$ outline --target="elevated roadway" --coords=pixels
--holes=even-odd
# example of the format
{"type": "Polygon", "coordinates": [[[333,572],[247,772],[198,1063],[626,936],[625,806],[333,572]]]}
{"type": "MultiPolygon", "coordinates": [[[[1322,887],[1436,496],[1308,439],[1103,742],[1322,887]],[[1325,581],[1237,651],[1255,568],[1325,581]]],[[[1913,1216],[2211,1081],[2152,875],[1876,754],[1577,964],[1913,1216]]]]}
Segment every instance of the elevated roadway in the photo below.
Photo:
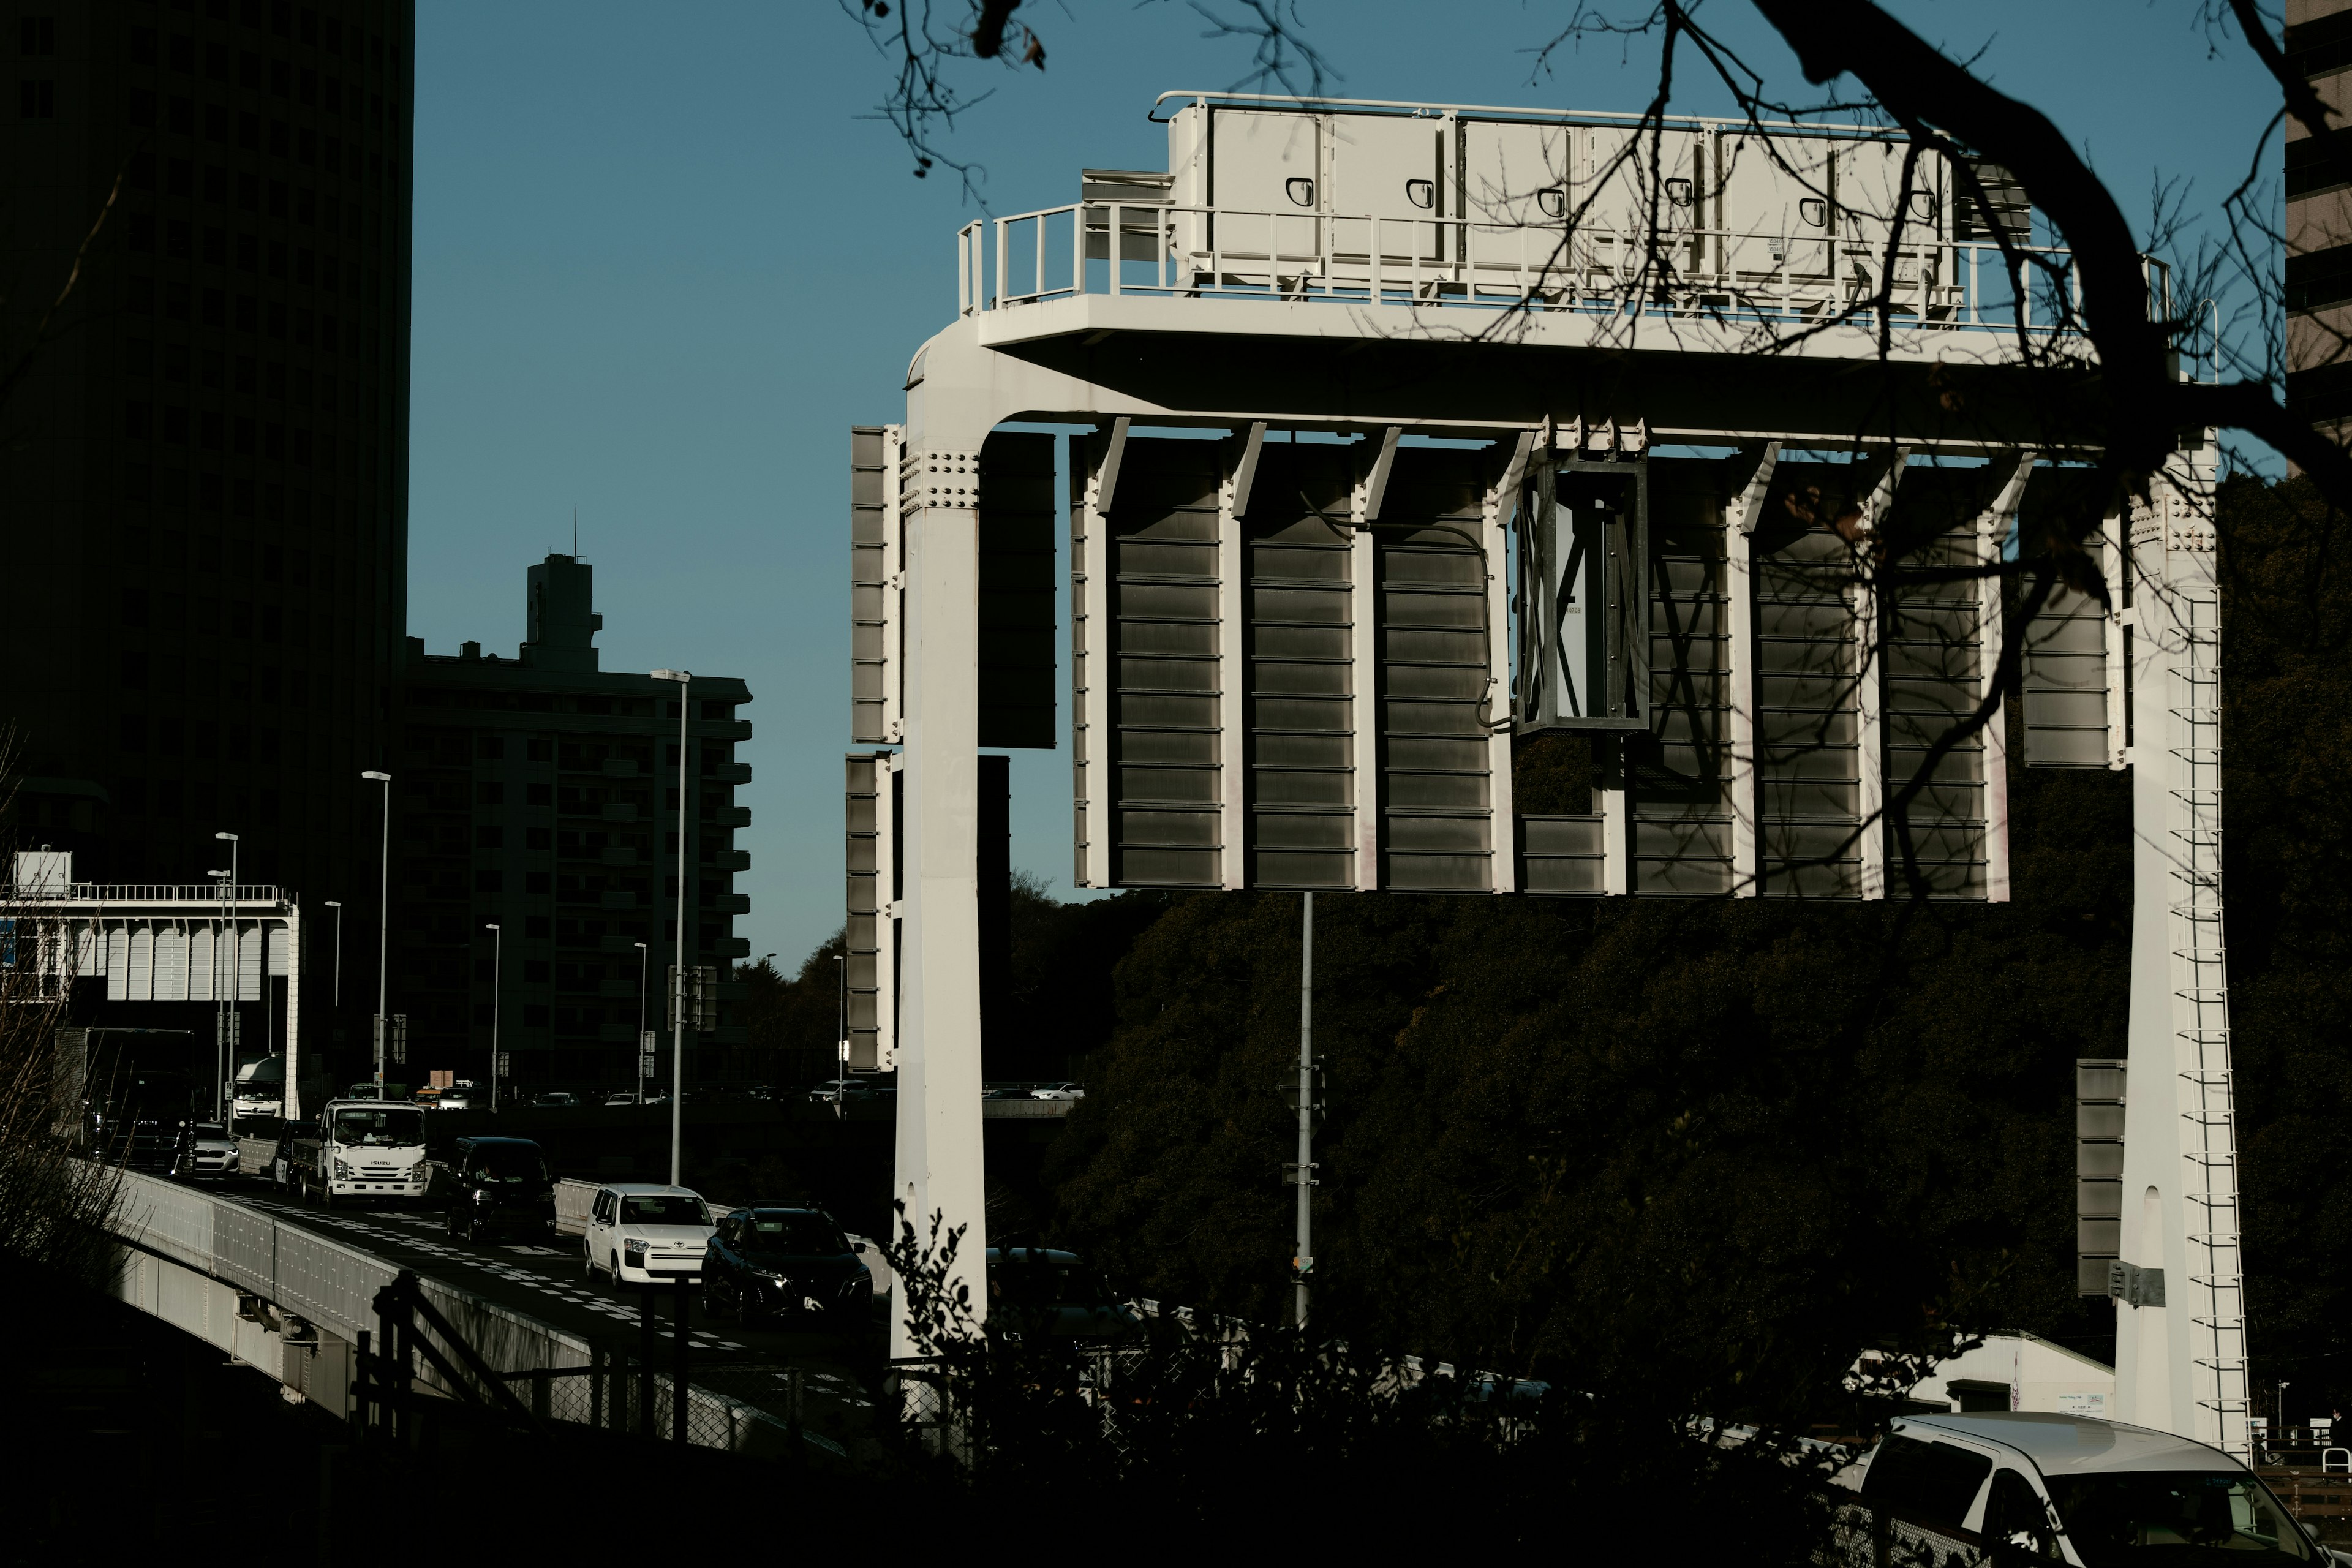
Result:
{"type": "MultiPolygon", "coordinates": [[[[370,1320],[372,1294],[401,1269],[411,1272],[500,1373],[628,1369],[641,1353],[641,1292],[587,1277],[577,1244],[473,1243],[449,1237],[437,1208],[314,1209],[290,1200],[259,1179],[234,1179],[199,1188],[129,1174],[117,1229],[133,1247],[120,1287],[123,1299],[207,1339],[339,1415],[350,1413],[351,1346],[370,1320]]],[[[700,1321],[698,1301],[688,1318],[689,1377],[695,1391],[694,1440],[757,1450],[788,1449],[793,1374],[799,1373],[803,1442],[841,1461],[873,1448],[873,1385],[881,1370],[883,1310],[849,1335],[784,1326],[700,1321]]],[[[656,1291],[656,1347],[651,1359],[666,1411],[675,1344],[670,1292],[656,1291]]],[[[583,1418],[587,1379],[563,1374],[541,1406],[556,1418],[583,1418]]]]}

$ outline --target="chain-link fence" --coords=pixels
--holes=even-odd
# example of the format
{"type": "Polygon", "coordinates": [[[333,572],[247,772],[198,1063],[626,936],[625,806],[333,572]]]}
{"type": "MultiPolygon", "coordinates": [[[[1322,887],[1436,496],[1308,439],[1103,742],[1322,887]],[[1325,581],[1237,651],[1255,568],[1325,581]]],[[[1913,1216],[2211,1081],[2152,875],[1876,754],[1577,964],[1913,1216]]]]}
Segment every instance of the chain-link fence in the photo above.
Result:
{"type": "MultiPolygon", "coordinates": [[[[648,1378],[640,1364],[616,1358],[595,1365],[509,1373],[504,1380],[536,1418],[670,1441],[676,1436],[676,1382],[669,1371],[656,1368],[648,1378]]],[[[709,1373],[734,1381],[758,1377],[771,1386],[758,1391],[772,1395],[759,1404],[697,1383],[687,1385],[687,1439],[692,1446],[742,1451],[792,1447],[798,1406],[790,1401],[800,1373],[793,1368],[712,1368],[709,1373]]],[[[813,1446],[840,1454],[842,1446],[817,1434],[801,1434],[813,1446]]]]}

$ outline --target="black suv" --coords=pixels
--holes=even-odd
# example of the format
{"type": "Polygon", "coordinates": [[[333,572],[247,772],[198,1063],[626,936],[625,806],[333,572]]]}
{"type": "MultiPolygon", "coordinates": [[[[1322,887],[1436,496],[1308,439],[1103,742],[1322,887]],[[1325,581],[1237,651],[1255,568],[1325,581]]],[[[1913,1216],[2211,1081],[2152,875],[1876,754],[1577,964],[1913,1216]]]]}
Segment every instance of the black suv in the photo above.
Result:
{"type": "Polygon", "coordinates": [[[539,1144],[528,1139],[482,1136],[458,1139],[447,1168],[447,1229],[452,1237],[476,1240],[497,1236],[550,1241],[555,1233],[551,1173],[539,1144]]]}
{"type": "Polygon", "coordinates": [[[844,1331],[862,1323],[871,1309],[873,1276],[859,1257],[865,1246],[851,1243],[827,1214],[811,1209],[755,1205],[732,1211],[720,1219],[708,1245],[702,1273],[704,1310],[710,1316],[728,1310],[745,1325],[772,1315],[810,1317],[844,1331]]]}

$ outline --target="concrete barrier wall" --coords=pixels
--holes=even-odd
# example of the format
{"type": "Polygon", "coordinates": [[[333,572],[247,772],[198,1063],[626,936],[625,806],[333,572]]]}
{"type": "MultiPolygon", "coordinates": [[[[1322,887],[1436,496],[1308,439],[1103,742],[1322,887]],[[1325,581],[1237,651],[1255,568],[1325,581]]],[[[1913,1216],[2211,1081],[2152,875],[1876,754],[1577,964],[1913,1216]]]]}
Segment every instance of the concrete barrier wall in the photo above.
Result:
{"type": "MultiPolygon", "coordinates": [[[[362,1331],[376,1331],[375,1297],[399,1272],[385,1261],[231,1201],[141,1173],[125,1172],[113,1228],[127,1243],[116,1285],[119,1298],[247,1363],[342,1417],[351,1414],[352,1349],[362,1331]],[[240,1316],[240,1291],[275,1308],[278,1324],[240,1316]],[[308,1321],[315,1334],[289,1342],[290,1316],[308,1321]]],[[[495,1373],[590,1367],[597,1359],[587,1341],[430,1278],[419,1278],[424,1297],[495,1373]]],[[[689,1387],[694,1442],[743,1451],[775,1452],[791,1447],[789,1430],[770,1414],[705,1388],[689,1387]]],[[[427,1365],[418,1369],[418,1380],[446,1394],[456,1392],[427,1365]]],[[[417,1328],[455,1362],[453,1349],[421,1321],[417,1328]]],[[[836,1445],[808,1434],[807,1442],[832,1449],[836,1445]]]]}

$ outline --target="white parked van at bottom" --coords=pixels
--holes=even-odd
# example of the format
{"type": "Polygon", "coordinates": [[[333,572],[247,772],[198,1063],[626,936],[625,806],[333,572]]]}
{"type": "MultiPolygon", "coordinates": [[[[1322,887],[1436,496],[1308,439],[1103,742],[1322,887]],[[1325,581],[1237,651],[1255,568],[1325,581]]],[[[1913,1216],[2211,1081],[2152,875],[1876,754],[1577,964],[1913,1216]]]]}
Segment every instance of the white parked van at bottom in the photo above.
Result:
{"type": "Polygon", "coordinates": [[[614,1184],[602,1186],[592,1200],[583,1236],[583,1256],[588,1274],[605,1273],[616,1285],[660,1283],[682,1278],[699,1281],[709,1237],[715,1228],[706,1202],[688,1188],[648,1184],[614,1184]]]}
{"type": "Polygon", "coordinates": [[[2228,1563],[2231,1568],[2344,1561],[2314,1541],[2252,1470],[2220,1450],[2167,1433],[2104,1420],[2053,1414],[2005,1412],[1901,1416],[1867,1458],[1861,1481],[1862,1500],[1890,1527],[1899,1554],[1922,1546],[1935,1552],[1957,1541],[1986,1563],[2110,1565],[2228,1563]]]}

